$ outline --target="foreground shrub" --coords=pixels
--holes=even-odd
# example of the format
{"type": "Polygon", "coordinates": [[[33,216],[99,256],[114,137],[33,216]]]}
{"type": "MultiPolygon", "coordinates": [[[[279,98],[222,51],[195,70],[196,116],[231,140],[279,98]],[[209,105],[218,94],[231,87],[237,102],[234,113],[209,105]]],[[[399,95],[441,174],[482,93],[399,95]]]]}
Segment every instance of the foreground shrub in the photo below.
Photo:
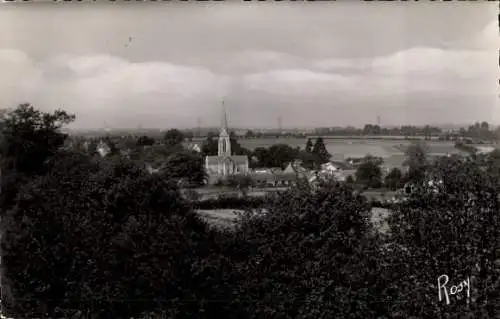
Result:
{"type": "Polygon", "coordinates": [[[189,210],[172,183],[146,173],[141,169],[127,162],[109,163],[91,163],[84,158],[74,159],[67,158],[52,161],[49,175],[36,178],[22,187],[13,208],[6,212],[3,221],[3,247],[4,285],[8,287],[10,295],[4,302],[6,313],[16,317],[68,317],[70,313],[78,310],[104,318],[125,318],[150,310],[170,308],[183,312],[190,308],[198,309],[198,292],[192,286],[198,286],[191,266],[210,254],[211,236],[203,222],[189,210]]]}
{"type": "Polygon", "coordinates": [[[243,197],[231,196],[220,196],[215,199],[209,199],[198,201],[193,205],[197,209],[242,209],[242,210],[254,208],[258,208],[263,207],[266,202],[266,199],[261,197],[251,197],[247,196],[243,197]]]}
{"type": "Polygon", "coordinates": [[[370,207],[362,196],[353,195],[352,189],[333,182],[328,182],[314,189],[303,185],[275,196],[267,205],[269,212],[257,218],[250,215],[245,216],[236,230],[235,235],[249,253],[248,260],[238,265],[243,278],[239,288],[240,294],[235,296],[250,318],[372,318],[385,313],[384,304],[380,302],[379,295],[383,290],[379,267],[377,239],[370,231],[371,227],[368,221],[370,207]]]}
{"type": "Polygon", "coordinates": [[[500,221],[498,195],[492,179],[473,161],[456,157],[440,159],[431,170],[431,175],[444,181],[437,191],[430,192],[418,187],[411,195],[408,201],[400,205],[394,212],[389,221],[392,232],[390,240],[393,245],[405,248],[393,251],[385,257],[391,286],[398,291],[392,307],[404,317],[415,316],[419,318],[498,318],[500,301],[500,263],[500,221]],[[469,277],[471,281],[471,297],[468,304],[465,291],[458,295],[450,296],[450,304],[446,305],[444,301],[439,302],[437,280],[443,274],[449,275],[450,287],[469,277]],[[397,262],[404,259],[404,263],[397,262]]]}

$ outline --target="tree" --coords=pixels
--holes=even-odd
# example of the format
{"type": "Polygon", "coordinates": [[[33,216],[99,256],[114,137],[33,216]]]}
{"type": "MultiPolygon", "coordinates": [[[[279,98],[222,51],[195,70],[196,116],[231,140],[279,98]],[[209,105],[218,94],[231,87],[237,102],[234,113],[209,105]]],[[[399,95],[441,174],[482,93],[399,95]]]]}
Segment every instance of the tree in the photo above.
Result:
{"type": "Polygon", "coordinates": [[[2,171],[14,170],[20,173],[30,174],[28,175],[43,173],[43,163],[54,154],[65,142],[67,135],[60,131],[63,126],[74,121],[75,117],[61,110],[57,110],[52,113],[45,113],[35,109],[31,104],[21,104],[17,108],[10,112],[5,120],[2,134],[3,138],[0,152],[2,157],[2,171]]]}
{"type": "Polygon", "coordinates": [[[270,164],[270,156],[269,149],[268,149],[264,147],[258,147],[252,152],[252,156],[254,156],[257,158],[258,162],[258,167],[272,167],[270,164]]]}
{"type": "Polygon", "coordinates": [[[302,162],[302,166],[307,169],[312,170],[317,167],[316,162],[317,162],[317,158],[316,157],[312,152],[301,151],[300,150],[298,155],[300,159],[302,162]]]}
{"type": "Polygon", "coordinates": [[[226,180],[222,182],[222,184],[232,188],[234,188],[240,191],[244,195],[246,195],[248,190],[252,185],[253,184],[253,180],[249,176],[243,175],[230,175],[226,180]]]}
{"type": "Polygon", "coordinates": [[[202,150],[202,154],[205,156],[213,156],[218,154],[218,141],[216,137],[211,134],[210,133],[204,141],[201,148],[202,150]]]}
{"type": "Polygon", "coordinates": [[[493,179],[498,186],[499,191],[500,189],[500,150],[496,149],[486,155],[485,163],[486,169],[488,173],[493,179]]]}
{"type": "Polygon", "coordinates": [[[242,155],[251,156],[252,152],[245,148],[241,146],[238,142],[236,134],[232,131],[228,134],[230,135],[230,139],[232,155],[242,155]]]}
{"type": "Polygon", "coordinates": [[[118,156],[122,154],[120,154],[120,150],[118,147],[117,141],[108,136],[108,137],[103,138],[102,140],[109,148],[109,154],[106,156],[118,156]]]}
{"type": "Polygon", "coordinates": [[[455,157],[441,159],[429,168],[432,175],[444,181],[443,190],[437,193],[429,192],[422,188],[416,188],[407,201],[397,206],[389,219],[392,246],[401,248],[387,253],[388,268],[387,273],[390,286],[398,290],[392,303],[395,311],[399,312],[401,317],[434,318],[496,318],[499,312],[500,298],[498,289],[500,281],[499,253],[500,241],[500,227],[498,193],[490,178],[473,160],[455,157]],[[436,297],[437,291],[437,278],[444,274],[448,275],[451,282],[458,282],[469,278],[474,284],[469,302],[463,292],[460,300],[451,295],[451,305],[446,305],[436,297]]]}
{"type": "Polygon", "coordinates": [[[245,132],[245,137],[246,139],[250,139],[255,138],[255,133],[251,130],[247,130],[246,134],[245,132]]]}
{"type": "Polygon", "coordinates": [[[352,175],[348,175],[345,181],[347,183],[345,184],[352,185],[356,182],[355,181],[352,175]]]}
{"type": "Polygon", "coordinates": [[[283,169],[291,162],[298,159],[299,154],[297,150],[286,144],[276,144],[269,147],[268,152],[268,156],[269,156],[267,161],[268,167],[280,167],[283,169]]]}
{"type": "Polygon", "coordinates": [[[184,135],[185,139],[189,141],[190,142],[192,142],[194,135],[195,134],[191,131],[187,131],[189,132],[185,132],[184,135]]]}
{"type": "Polygon", "coordinates": [[[245,309],[243,313],[250,314],[254,317],[293,318],[375,318],[383,314],[389,306],[382,303],[383,297],[379,297],[382,281],[378,279],[379,267],[376,237],[372,237],[368,220],[369,207],[362,196],[353,194],[352,189],[335,182],[328,181],[313,189],[304,184],[269,198],[265,207],[268,212],[257,215],[248,213],[237,227],[234,233],[240,249],[248,252],[245,260],[236,263],[242,279],[239,284],[238,293],[231,301],[234,308],[245,309]]]}
{"type": "Polygon", "coordinates": [[[368,188],[380,188],[382,185],[382,173],[381,168],[376,158],[370,156],[366,156],[358,167],[355,174],[356,176],[356,181],[362,185],[368,188]]]}
{"type": "Polygon", "coordinates": [[[320,167],[318,166],[329,161],[331,157],[331,154],[329,154],[325,147],[324,142],[322,137],[318,137],[314,145],[312,152],[312,154],[314,154],[316,158],[316,167],[320,167]]]}
{"type": "Polygon", "coordinates": [[[407,180],[419,184],[425,180],[427,168],[429,167],[429,163],[427,158],[428,150],[428,146],[423,143],[413,143],[406,149],[405,154],[407,158],[403,164],[408,167],[407,180]]]}
{"type": "Polygon", "coordinates": [[[2,173],[1,183],[0,204],[5,210],[12,205],[15,198],[20,187],[28,181],[31,177],[46,173],[44,166],[45,162],[57,153],[57,152],[64,144],[67,138],[67,134],[60,132],[64,125],[71,123],[76,117],[61,110],[57,110],[52,113],[45,113],[35,109],[31,104],[21,104],[16,109],[9,111],[3,119],[2,130],[1,134],[2,138],[2,142],[0,146],[0,156],[1,160],[0,169],[2,173]]]}
{"type": "Polygon", "coordinates": [[[313,144],[311,139],[309,137],[308,139],[305,147],[305,151],[308,153],[311,153],[313,148],[313,144]]]}
{"type": "Polygon", "coordinates": [[[169,129],[164,135],[164,139],[163,137],[164,143],[168,146],[175,146],[180,144],[185,141],[185,137],[183,133],[177,129],[169,129]]]}
{"type": "Polygon", "coordinates": [[[190,151],[181,151],[183,152],[178,152],[171,155],[166,158],[166,162],[161,167],[162,174],[170,179],[178,180],[182,180],[191,184],[199,185],[204,183],[207,177],[205,170],[203,157],[198,153],[190,151]]]}
{"type": "Polygon", "coordinates": [[[393,168],[385,178],[385,182],[384,183],[386,187],[392,190],[396,190],[401,188],[404,184],[402,180],[403,176],[401,170],[397,168],[393,168]]]}
{"type": "Polygon", "coordinates": [[[36,178],[23,185],[15,206],[4,214],[2,222],[2,266],[6,267],[1,284],[9,286],[12,296],[2,299],[3,312],[10,316],[24,318],[47,317],[71,318],[79,309],[86,318],[128,318],[159,309],[172,309],[188,315],[203,308],[202,294],[217,296],[221,292],[213,291],[205,283],[222,290],[217,283],[206,278],[201,282],[201,276],[207,275],[210,267],[210,256],[213,252],[211,235],[203,222],[193,213],[182,199],[174,183],[162,177],[148,174],[131,163],[120,159],[110,160],[106,158],[93,160],[66,155],[49,163],[50,174],[36,178]],[[182,300],[191,300],[183,305],[182,300]]]}
{"type": "Polygon", "coordinates": [[[154,144],[155,142],[155,140],[154,139],[144,135],[140,137],[139,138],[136,143],[139,146],[150,146],[154,144]]]}

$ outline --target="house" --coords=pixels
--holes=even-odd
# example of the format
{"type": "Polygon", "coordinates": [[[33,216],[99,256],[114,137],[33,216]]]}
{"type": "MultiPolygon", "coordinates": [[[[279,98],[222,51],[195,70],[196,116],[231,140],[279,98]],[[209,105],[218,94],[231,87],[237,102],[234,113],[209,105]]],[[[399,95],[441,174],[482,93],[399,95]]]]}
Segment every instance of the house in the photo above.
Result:
{"type": "Polygon", "coordinates": [[[272,167],[268,169],[274,174],[278,174],[283,173],[283,169],[280,167],[272,167]]]}
{"type": "Polygon", "coordinates": [[[101,157],[104,157],[108,155],[111,151],[111,149],[109,145],[103,141],[101,140],[98,144],[96,148],[97,151],[101,157]]]}
{"type": "Polygon", "coordinates": [[[298,178],[309,178],[311,177],[313,173],[309,171],[301,165],[301,161],[297,160],[295,161],[288,164],[288,165],[283,172],[286,173],[292,173],[296,174],[298,178]]]}
{"type": "Polygon", "coordinates": [[[230,138],[228,133],[226,113],[224,109],[223,116],[222,125],[218,141],[218,155],[214,156],[206,156],[205,161],[205,167],[208,177],[210,183],[214,182],[222,178],[226,178],[229,176],[237,174],[249,174],[249,160],[247,156],[239,155],[232,155],[230,138]]]}
{"type": "Polygon", "coordinates": [[[189,144],[187,147],[188,150],[194,151],[198,153],[202,152],[201,151],[201,149],[199,145],[195,143],[193,144],[189,144]]]}
{"type": "Polygon", "coordinates": [[[297,174],[295,173],[275,172],[269,171],[267,172],[260,172],[258,173],[254,172],[249,175],[253,182],[256,187],[285,187],[293,185],[297,180],[297,174]]]}
{"type": "Polygon", "coordinates": [[[257,168],[253,170],[253,173],[258,174],[276,174],[283,173],[283,170],[279,167],[273,167],[271,168],[257,168]]]}

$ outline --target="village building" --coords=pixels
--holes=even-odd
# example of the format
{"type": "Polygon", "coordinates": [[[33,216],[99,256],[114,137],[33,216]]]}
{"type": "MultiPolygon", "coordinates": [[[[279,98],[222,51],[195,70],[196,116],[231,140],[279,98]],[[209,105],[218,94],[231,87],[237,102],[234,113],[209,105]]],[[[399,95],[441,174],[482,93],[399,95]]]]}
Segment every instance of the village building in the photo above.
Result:
{"type": "Polygon", "coordinates": [[[296,160],[294,161],[289,163],[287,167],[285,168],[284,173],[294,173],[297,177],[298,178],[310,178],[312,175],[312,173],[302,166],[302,162],[300,160],[296,160]]]}
{"type": "Polygon", "coordinates": [[[227,178],[232,175],[245,174],[249,174],[249,160],[247,156],[243,155],[232,155],[230,137],[228,132],[227,119],[226,113],[224,108],[222,118],[222,125],[218,140],[218,154],[215,156],[206,156],[205,161],[205,167],[210,184],[218,180],[227,178]]]}
{"type": "Polygon", "coordinates": [[[188,150],[193,151],[199,153],[201,153],[201,149],[199,145],[195,143],[192,143],[187,146],[187,148],[188,150]]]}
{"type": "Polygon", "coordinates": [[[279,167],[274,167],[272,168],[264,168],[256,169],[250,174],[253,184],[257,187],[285,187],[293,185],[297,179],[297,174],[294,172],[285,172],[279,167]]]}
{"type": "Polygon", "coordinates": [[[97,149],[97,151],[101,157],[106,157],[111,151],[111,149],[109,145],[108,144],[101,140],[97,146],[96,151],[97,149]]]}

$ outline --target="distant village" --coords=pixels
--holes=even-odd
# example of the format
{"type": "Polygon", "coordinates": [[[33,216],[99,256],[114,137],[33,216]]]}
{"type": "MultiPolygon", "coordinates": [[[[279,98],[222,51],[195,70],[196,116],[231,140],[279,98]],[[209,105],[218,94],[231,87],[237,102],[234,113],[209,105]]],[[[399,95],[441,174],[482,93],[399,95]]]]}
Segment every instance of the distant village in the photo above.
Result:
{"type": "MultiPolygon", "coordinates": [[[[176,143],[182,144],[184,149],[197,155],[204,177],[197,187],[216,187],[227,186],[238,189],[255,188],[283,188],[291,186],[299,180],[305,180],[312,184],[327,179],[360,184],[363,173],[360,173],[360,166],[366,164],[366,156],[358,158],[347,158],[340,160],[333,160],[328,153],[322,161],[306,164],[302,156],[288,157],[288,161],[279,165],[259,165],[259,158],[247,150],[235,152],[234,146],[240,147],[235,140],[267,138],[274,138],[279,145],[288,143],[283,139],[295,137],[309,138],[308,144],[313,140],[322,144],[314,146],[324,149],[323,139],[341,137],[371,139],[439,140],[454,141],[456,150],[465,153],[487,153],[495,149],[497,131],[492,131],[486,122],[473,124],[466,129],[445,130],[429,126],[421,127],[405,126],[398,128],[385,129],[375,125],[367,125],[362,129],[347,128],[343,129],[318,129],[310,131],[276,131],[229,130],[225,108],[222,113],[221,125],[217,133],[212,130],[204,134],[191,130],[184,131],[174,130],[167,131],[178,135],[176,143]],[[209,150],[204,149],[208,140],[211,146],[209,150]],[[481,144],[489,144],[489,146],[477,146],[481,144]],[[203,139],[200,135],[206,135],[203,139]]],[[[139,146],[144,150],[152,149],[165,142],[155,137],[155,134],[145,135],[129,132],[123,136],[108,130],[98,137],[72,134],[66,146],[71,148],[75,147],[105,157],[118,154],[130,158],[139,146]]],[[[388,167],[382,158],[373,157],[372,160],[377,162],[373,172],[365,172],[366,178],[365,188],[388,188],[393,191],[405,189],[405,184],[399,180],[406,172],[406,167],[388,167]],[[375,178],[370,177],[374,174],[379,176],[375,178]],[[396,182],[390,179],[397,178],[396,182]]],[[[164,164],[161,158],[149,160],[145,158],[140,160],[151,174],[162,172],[164,164]]],[[[186,185],[190,185],[189,178],[179,178],[186,185]]]]}

